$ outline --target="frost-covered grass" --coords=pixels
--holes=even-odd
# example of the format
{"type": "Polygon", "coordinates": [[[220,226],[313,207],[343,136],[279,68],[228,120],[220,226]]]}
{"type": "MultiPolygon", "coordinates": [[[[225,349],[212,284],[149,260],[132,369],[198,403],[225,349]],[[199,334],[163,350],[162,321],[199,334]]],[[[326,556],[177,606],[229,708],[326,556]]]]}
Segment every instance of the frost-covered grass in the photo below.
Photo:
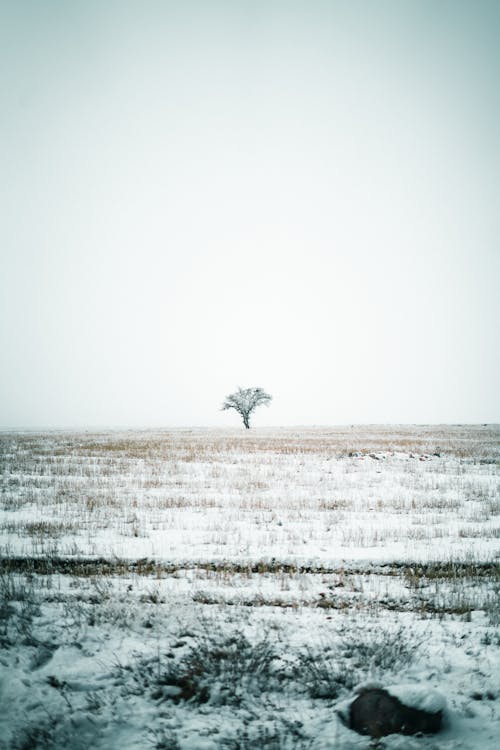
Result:
{"type": "Polygon", "coordinates": [[[500,529],[499,429],[490,427],[410,428],[370,428],[245,431],[185,430],[154,432],[79,434],[2,434],[0,501],[0,546],[10,555],[77,555],[175,560],[240,560],[321,561],[326,564],[350,559],[416,561],[449,558],[453,560],[492,556],[498,548],[500,529]]]}
{"type": "Polygon", "coordinates": [[[492,427],[365,428],[238,431],[180,430],[166,432],[3,434],[0,487],[0,750],[52,749],[141,750],[339,749],[450,750],[496,749],[499,743],[500,657],[499,429],[492,427]],[[434,737],[387,737],[377,745],[346,727],[341,716],[357,685],[369,682],[412,693],[412,686],[442,692],[447,700],[444,730],[434,737]]]}
{"type": "MultiPolygon", "coordinates": [[[[369,748],[370,740],[351,733],[337,714],[355,685],[368,682],[386,685],[412,684],[438,690],[448,698],[447,725],[436,738],[386,738],[383,748],[495,748],[498,737],[498,700],[500,696],[498,628],[485,610],[477,609],[466,613],[432,614],[403,607],[397,611],[376,605],[368,595],[346,607],[325,609],[312,603],[293,607],[203,604],[187,589],[177,590],[170,575],[156,580],[146,575],[88,576],[5,573],[2,581],[1,689],[0,748],[136,748],[145,747],[216,748],[369,748]]],[[[258,585],[257,574],[246,581],[249,589],[258,585]]],[[[178,573],[192,581],[192,570],[178,573]]],[[[479,590],[485,581],[475,580],[479,590]]]]}

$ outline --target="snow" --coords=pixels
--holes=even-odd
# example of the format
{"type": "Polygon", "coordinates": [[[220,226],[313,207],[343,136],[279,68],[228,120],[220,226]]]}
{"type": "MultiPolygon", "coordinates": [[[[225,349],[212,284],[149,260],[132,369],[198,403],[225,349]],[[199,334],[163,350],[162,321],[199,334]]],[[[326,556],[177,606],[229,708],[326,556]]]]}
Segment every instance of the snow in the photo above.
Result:
{"type": "Polygon", "coordinates": [[[427,685],[417,684],[399,684],[388,686],[385,688],[390,694],[397,698],[405,705],[411,707],[430,713],[436,713],[440,711],[444,711],[446,707],[446,699],[442,694],[427,685]]]}
{"type": "Polygon", "coordinates": [[[499,710],[500,684],[498,578],[500,492],[498,427],[326,428],[249,432],[196,430],[132,433],[6,433],[1,435],[0,528],[2,567],[0,586],[0,750],[23,748],[137,750],[147,747],[187,750],[276,747],[348,750],[370,748],[371,739],[352,732],[341,719],[359,684],[379,684],[405,703],[432,712],[446,708],[444,729],[434,737],[386,737],[382,745],[389,750],[496,750],[500,741],[499,710]],[[254,659],[263,644],[273,650],[264,680],[254,659]],[[35,571],[33,559],[52,561],[53,571],[35,571]],[[185,675],[197,678],[186,689],[185,675]]]}

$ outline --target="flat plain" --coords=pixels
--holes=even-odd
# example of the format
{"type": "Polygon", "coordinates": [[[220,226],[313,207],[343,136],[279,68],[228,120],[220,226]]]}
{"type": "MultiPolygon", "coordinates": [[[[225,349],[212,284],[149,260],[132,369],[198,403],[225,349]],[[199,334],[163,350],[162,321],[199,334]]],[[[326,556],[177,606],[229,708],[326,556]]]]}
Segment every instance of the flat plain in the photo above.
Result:
{"type": "Polygon", "coordinates": [[[1,432],[0,531],[0,747],[4,750],[36,748],[145,748],[195,750],[262,748],[390,748],[447,750],[497,747],[500,740],[500,601],[500,426],[360,426],[240,430],[196,429],[89,432],[1,432]],[[447,702],[442,732],[432,737],[405,737],[395,734],[374,741],[346,727],[345,710],[357,687],[369,683],[390,687],[392,691],[438,690],[447,702]]]}

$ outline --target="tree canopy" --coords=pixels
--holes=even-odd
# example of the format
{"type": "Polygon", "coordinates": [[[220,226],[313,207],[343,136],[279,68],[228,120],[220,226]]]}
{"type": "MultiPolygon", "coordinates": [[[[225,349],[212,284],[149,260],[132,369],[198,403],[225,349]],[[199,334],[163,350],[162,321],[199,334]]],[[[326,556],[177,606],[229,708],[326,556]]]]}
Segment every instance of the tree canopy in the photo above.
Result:
{"type": "Polygon", "coordinates": [[[237,391],[227,396],[222,406],[222,410],[234,409],[242,417],[244,425],[246,429],[250,429],[250,417],[253,412],[259,405],[264,404],[268,406],[273,397],[268,394],[260,387],[242,389],[240,386],[237,391]]]}

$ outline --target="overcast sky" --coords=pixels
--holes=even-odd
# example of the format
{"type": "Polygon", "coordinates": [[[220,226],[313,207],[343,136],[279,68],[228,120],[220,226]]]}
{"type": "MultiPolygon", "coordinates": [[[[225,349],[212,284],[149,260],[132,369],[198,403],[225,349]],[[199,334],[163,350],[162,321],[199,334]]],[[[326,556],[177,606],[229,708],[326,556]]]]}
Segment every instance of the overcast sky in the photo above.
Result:
{"type": "Polygon", "coordinates": [[[7,427],[238,425],[236,413],[219,411],[224,396],[240,386],[262,386],[275,397],[271,406],[256,413],[254,424],[337,424],[363,422],[500,422],[499,355],[500,2],[479,0],[212,1],[0,0],[0,194],[0,426],[7,427]]]}

